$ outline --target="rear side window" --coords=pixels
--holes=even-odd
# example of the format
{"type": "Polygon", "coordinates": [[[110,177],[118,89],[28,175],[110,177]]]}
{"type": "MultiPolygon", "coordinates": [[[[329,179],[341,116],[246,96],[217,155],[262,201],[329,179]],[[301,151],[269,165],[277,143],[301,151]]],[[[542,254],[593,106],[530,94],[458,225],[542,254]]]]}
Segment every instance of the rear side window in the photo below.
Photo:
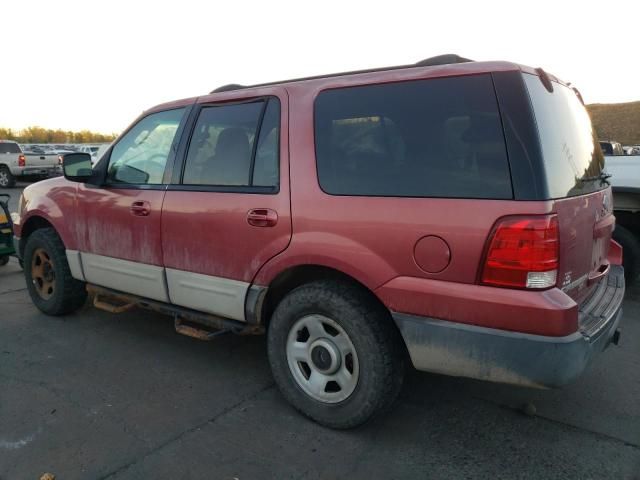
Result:
{"type": "Polygon", "coordinates": [[[320,186],[327,193],[341,195],[429,197],[508,199],[513,196],[504,136],[492,81],[489,75],[477,75],[328,90],[318,96],[315,107],[315,124],[317,167],[320,186]]]}
{"type": "Polygon", "coordinates": [[[198,117],[188,150],[182,184],[191,185],[252,187],[250,186],[273,187],[278,186],[278,168],[279,124],[280,112],[278,99],[241,104],[204,107],[198,117]]]}
{"type": "Polygon", "coordinates": [[[18,144],[11,142],[0,142],[0,154],[17,154],[21,153],[20,149],[18,145],[18,144]]]}
{"type": "Polygon", "coordinates": [[[607,187],[608,183],[601,177],[604,166],[604,157],[598,143],[596,133],[592,126],[589,115],[573,90],[556,82],[552,82],[553,88],[552,93],[547,90],[538,76],[530,74],[523,74],[533,107],[541,145],[546,179],[550,198],[560,198],[588,193],[607,187]]]}

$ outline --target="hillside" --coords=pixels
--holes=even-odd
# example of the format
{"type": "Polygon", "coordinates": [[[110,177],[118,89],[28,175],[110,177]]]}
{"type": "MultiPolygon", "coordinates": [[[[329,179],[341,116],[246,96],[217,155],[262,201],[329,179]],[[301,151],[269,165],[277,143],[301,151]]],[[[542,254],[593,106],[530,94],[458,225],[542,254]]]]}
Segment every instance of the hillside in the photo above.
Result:
{"type": "Polygon", "coordinates": [[[635,102],[612,104],[596,104],[586,105],[600,139],[605,140],[615,140],[625,145],[636,144],[640,144],[640,101],[635,102]]]}

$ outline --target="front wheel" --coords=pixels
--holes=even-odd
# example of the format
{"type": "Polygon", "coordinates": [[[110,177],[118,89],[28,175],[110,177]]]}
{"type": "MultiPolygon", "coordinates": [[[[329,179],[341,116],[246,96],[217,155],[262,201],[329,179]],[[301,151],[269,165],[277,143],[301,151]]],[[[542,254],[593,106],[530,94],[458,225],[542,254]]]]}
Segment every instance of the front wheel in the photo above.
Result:
{"type": "Polygon", "coordinates": [[[333,428],[351,428],[361,424],[390,407],[400,392],[404,376],[404,354],[400,336],[388,312],[362,288],[340,282],[320,281],[301,286],[289,293],[276,308],[268,328],[268,354],[274,377],[281,392],[294,407],[320,424],[333,428]]]}
{"type": "Polygon", "coordinates": [[[73,278],[67,261],[65,249],[62,241],[55,230],[51,228],[44,228],[36,231],[28,237],[24,254],[24,271],[27,287],[33,303],[43,312],[50,315],[61,315],[73,312],[84,304],[87,294],[84,282],[79,281],[73,278]]]}

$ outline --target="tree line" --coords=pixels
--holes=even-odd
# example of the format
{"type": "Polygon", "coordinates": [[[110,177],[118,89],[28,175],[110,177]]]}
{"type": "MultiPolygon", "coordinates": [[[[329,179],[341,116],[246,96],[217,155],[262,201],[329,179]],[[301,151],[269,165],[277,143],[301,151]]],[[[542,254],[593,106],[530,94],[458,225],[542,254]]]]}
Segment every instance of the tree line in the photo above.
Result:
{"type": "Polygon", "coordinates": [[[117,134],[105,134],[93,132],[88,130],[74,131],[67,131],[59,129],[47,129],[36,126],[31,126],[24,129],[15,131],[9,128],[0,128],[0,140],[12,140],[19,143],[38,144],[52,143],[54,144],[77,143],[108,143],[112,141],[116,138],[117,134]]]}

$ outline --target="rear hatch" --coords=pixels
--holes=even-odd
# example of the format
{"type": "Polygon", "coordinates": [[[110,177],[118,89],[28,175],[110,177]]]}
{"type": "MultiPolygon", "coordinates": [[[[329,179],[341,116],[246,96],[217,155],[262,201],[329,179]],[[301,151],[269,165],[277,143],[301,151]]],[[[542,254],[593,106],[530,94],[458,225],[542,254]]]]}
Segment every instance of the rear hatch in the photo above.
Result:
{"type": "Polygon", "coordinates": [[[608,268],[607,259],[611,236],[615,223],[612,208],[611,188],[604,172],[604,159],[588,114],[574,90],[543,75],[523,74],[535,116],[541,146],[547,191],[549,196],[554,202],[554,209],[558,217],[560,243],[558,277],[557,285],[580,304],[606,275],[608,268]]]}

